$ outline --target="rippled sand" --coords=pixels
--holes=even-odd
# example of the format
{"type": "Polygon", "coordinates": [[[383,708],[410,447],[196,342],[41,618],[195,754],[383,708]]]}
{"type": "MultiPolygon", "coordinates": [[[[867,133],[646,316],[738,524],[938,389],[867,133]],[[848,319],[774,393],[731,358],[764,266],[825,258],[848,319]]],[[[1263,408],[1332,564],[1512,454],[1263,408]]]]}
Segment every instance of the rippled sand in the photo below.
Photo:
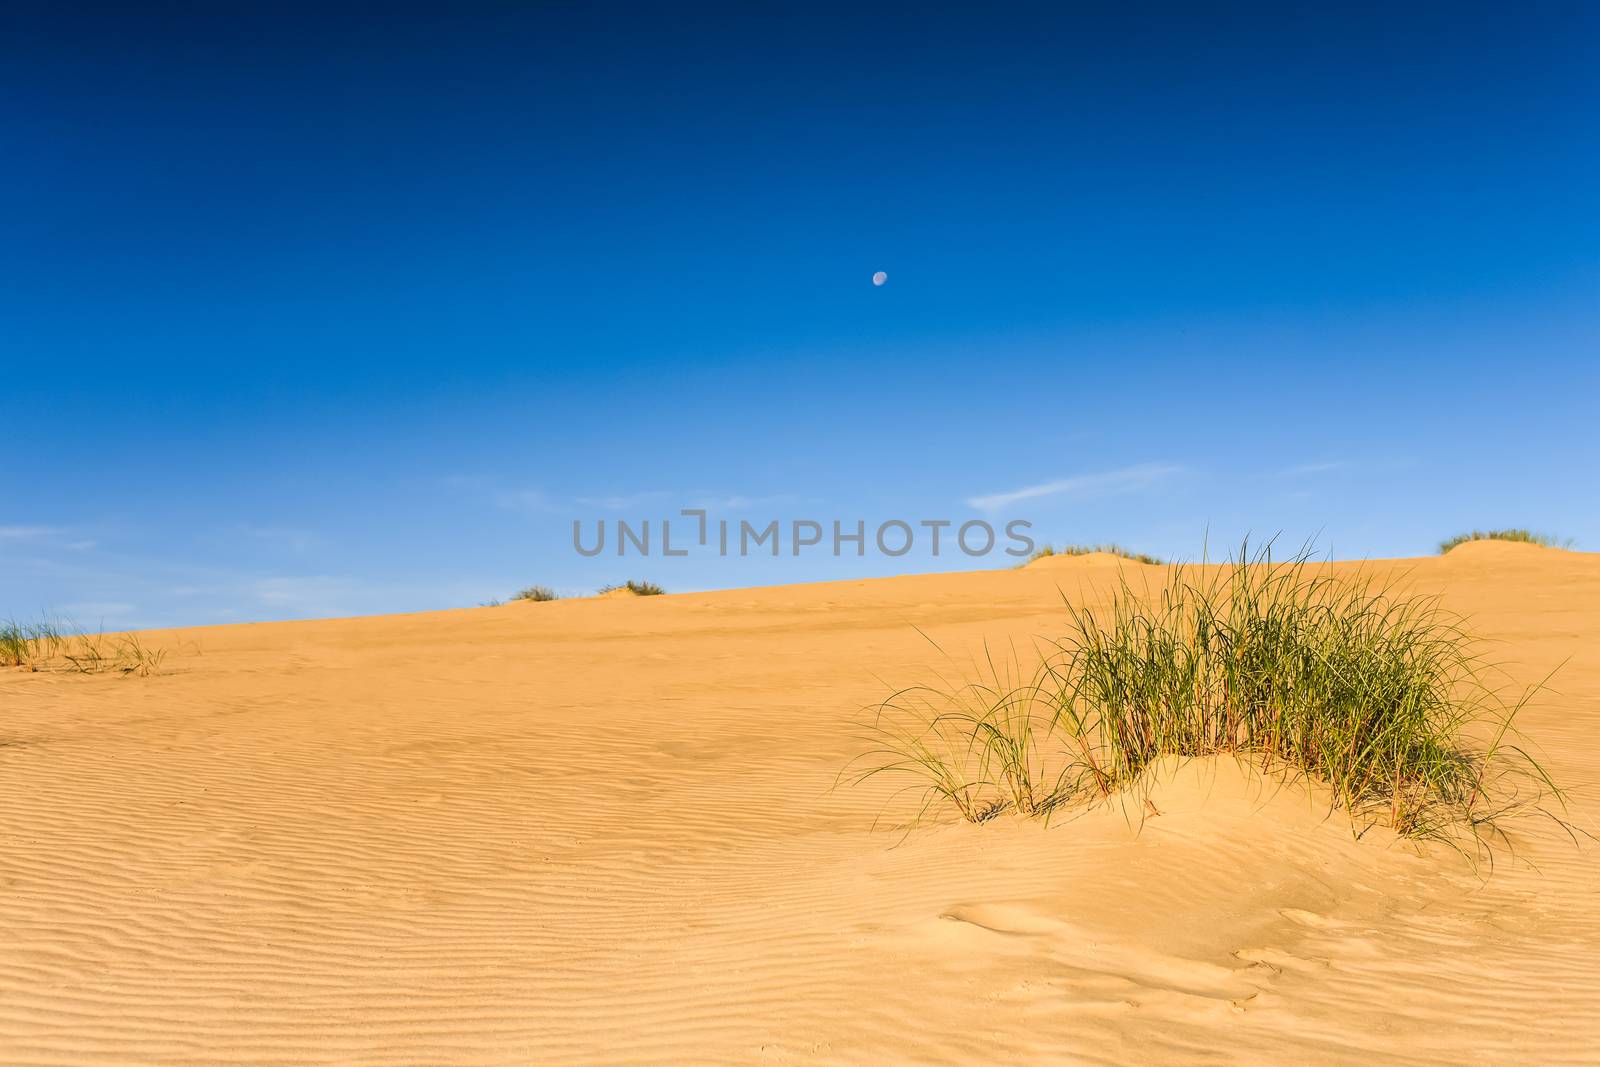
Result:
{"type": "MultiPolygon", "coordinates": [[[[1020,570],[157,633],[147,639],[172,651],[165,674],[147,679],[0,672],[0,1064],[25,1064],[1292,1063],[1595,1064],[1600,1041],[1600,844],[1579,848],[1531,825],[1486,881],[1450,852],[1416,850],[1375,833],[1360,841],[1300,791],[1264,785],[1230,762],[1189,764],[1167,777],[1144,824],[1108,810],[1058,822],[931,826],[906,836],[873,829],[886,789],[831,790],[837,771],[860,749],[851,720],[886,684],[923,680],[939,659],[917,627],[951,651],[1057,632],[1062,596],[1091,599],[1117,575],[1114,561],[1088,556],[1020,570]]],[[[1523,683],[1569,661],[1523,722],[1589,830],[1600,818],[1600,556],[1485,542],[1437,559],[1383,563],[1470,615],[1523,683]]]]}

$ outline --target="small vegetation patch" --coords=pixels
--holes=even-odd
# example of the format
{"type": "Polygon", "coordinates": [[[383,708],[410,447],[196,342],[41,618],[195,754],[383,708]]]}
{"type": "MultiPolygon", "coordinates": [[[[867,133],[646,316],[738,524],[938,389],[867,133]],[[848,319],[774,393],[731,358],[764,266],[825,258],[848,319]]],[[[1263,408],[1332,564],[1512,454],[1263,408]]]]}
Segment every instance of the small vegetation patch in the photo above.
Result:
{"type": "Polygon", "coordinates": [[[625,589],[637,596],[646,596],[663,595],[666,591],[660,586],[652,582],[635,580],[631,579],[620,585],[607,585],[597,591],[601,594],[610,593],[625,589]]]}
{"type": "Polygon", "coordinates": [[[1569,548],[1574,543],[1569,539],[1559,539],[1552,536],[1523,529],[1502,529],[1498,530],[1480,531],[1476,530],[1458,535],[1441,542],[1438,551],[1443,554],[1460,545],[1468,542],[1490,540],[1529,543],[1545,547],[1569,548]]]}
{"type": "Polygon", "coordinates": [[[1037,549],[1023,564],[1030,563],[1042,558],[1056,556],[1080,556],[1099,553],[1110,554],[1148,565],[1161,565],[1164,561],[1149,554],[1132,551],[1114,543],[1102,544],[1068,544],[1059,548],[1049,545],[1045,545],[1037,549]]]}
{"type": "Polygon", "coordinates": [[[166,658],[166,650],[144,644],[136,634],[111,635],[77,632],[48,621],[27,625],[10,620],[0,624],[0,666],[39,671],[49,670],[148,676],[159,672],[166,658]]]}
{"type": "Polygon", "coordinates": [[[1263,552],[1244,564],[1204,569],[1171,566],[1163,589],[1137,592],[1123,579],[1106,606],[1067,607],[1066,633],[1041,649],[1035,669],[988,658],[977,682],[908,688],[874,707],[868,728],[873,750],[845,770],[847,782],[896,775],[920,800],[913,822],[940,808],[977,823],[1005,812],[1041,817],[1068,805],[1092,803],[1144,784],[1158,760],[1231,754],[1284,776],[1304,775],[1325,784],[1358,827],[1383,824],[1410,838],[1446,840],[1471,853],[1505,838],[1500,825],[1514,814],[1544,814],[1560,821],[1561,793],[1517,738],[1513,720],[1531,693],[1507,701],[1489,682],[1490,669],[1459,619],[1442,610],[1436,598],[1395,592],[1359,572],[1337,571],[1302,557],[1279,563],[1263,552]]]}
{"type": "Polygon", "coordinates": [[[550,587],[542,585],[534,585],[518,591],[512,595],[510,599],[518,601],[548,602],[559,599],[559,595],[550,587]]]}

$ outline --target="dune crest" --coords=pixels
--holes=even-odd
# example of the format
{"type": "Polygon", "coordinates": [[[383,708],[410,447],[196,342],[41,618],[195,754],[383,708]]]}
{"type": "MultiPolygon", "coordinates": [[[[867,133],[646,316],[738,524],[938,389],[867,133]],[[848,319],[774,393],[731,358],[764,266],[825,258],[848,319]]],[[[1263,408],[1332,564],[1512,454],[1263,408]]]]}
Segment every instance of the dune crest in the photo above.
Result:
{"type": "Polygon", "coordinates": [[[1109,552],[1096,551],[1087,553],[1046,555],[1025,564],[1025,569],[1046,569],[1076,566],[1087,566],[1122,565],[1143,567],[1152,565],[1109,552]]]}
{"type": "Polygon", "coordinates": [[[1572,554],[1572,550],[1558,545],[1542,545],[1530,542],[1490,539],[1480,539],[1461,542],[1442,554],[1442,558],[1470,559],[1475,558],[1525,558],[1541,554],[1558,553],[1572,554]]]}

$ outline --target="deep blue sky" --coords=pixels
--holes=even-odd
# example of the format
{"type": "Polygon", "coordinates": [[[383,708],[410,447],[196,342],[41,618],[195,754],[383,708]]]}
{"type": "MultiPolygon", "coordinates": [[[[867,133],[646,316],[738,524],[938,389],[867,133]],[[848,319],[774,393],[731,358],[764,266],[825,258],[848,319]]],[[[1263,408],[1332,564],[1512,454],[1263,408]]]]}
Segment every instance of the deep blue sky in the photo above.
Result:
{"type": "Polygon", "coordinates": [[[1341,557],[1422,553],[1464,526],[1527,524],[1600,548],[1600,78],[1600,7],[1588,4],[994,6],[580,7],[232,4],[102,9],[55,3],[0,6],[0,414],[8,447],[0,483],[0,615],[62,612],[89,626],[195,623],[469,605],[538,580],[574,592],[633,575],[684,590],[1004,563],[943,559],[580,560],[569,547],[572,518],[653,518],[706,501],[731,518],[1030,518],[1042,539],[1106,540],[1179,557],[1251,532],[1317,542],[1341,557]],[[1066,481],[1068,487],[984,512],[972,499],[1066,481]]]}

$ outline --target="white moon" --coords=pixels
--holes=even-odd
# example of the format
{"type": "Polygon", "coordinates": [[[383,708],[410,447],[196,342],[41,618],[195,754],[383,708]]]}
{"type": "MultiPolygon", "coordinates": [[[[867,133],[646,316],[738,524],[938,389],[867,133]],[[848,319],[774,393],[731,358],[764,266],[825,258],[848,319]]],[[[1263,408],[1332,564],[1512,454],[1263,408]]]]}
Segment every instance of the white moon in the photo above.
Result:
{"type": "Polygon", "coordinates": [[[873,274],[871,283],[875,286],[881,286],[887,281],[887,274],[883,271],[878,271],[873,274]]]}

